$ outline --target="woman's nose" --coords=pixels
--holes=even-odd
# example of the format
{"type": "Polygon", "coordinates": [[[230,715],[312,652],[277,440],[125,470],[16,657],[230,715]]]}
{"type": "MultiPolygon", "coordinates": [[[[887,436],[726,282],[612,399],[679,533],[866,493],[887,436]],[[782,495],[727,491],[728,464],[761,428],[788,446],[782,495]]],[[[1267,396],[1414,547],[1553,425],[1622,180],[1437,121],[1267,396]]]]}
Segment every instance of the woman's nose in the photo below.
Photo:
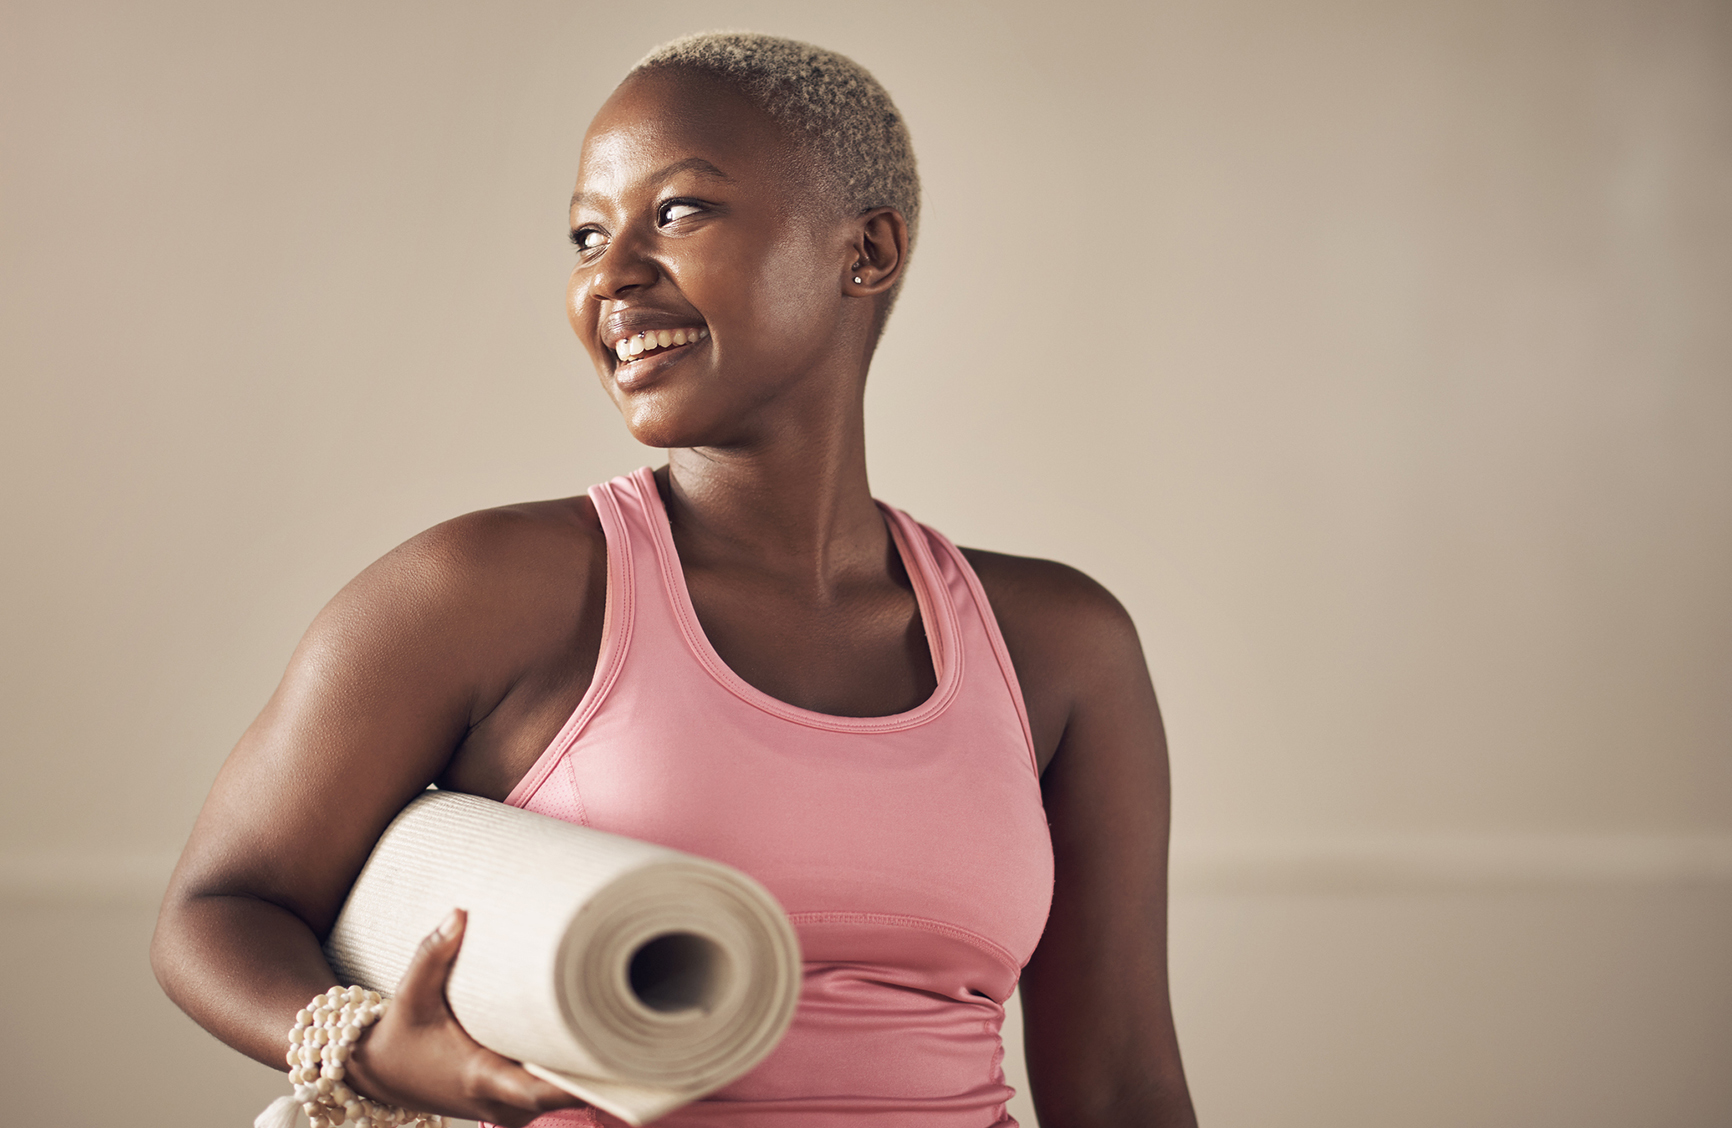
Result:
{"type": "Polygon", "coordinates": [[[617,299],[637,290],[652,286],[660,275],[660,269],[648,253],[649,249],[641,236],[631,232],[621,232],[611,241],[593,269],[589,287],[590,295],[599,300],[617,299]]]}

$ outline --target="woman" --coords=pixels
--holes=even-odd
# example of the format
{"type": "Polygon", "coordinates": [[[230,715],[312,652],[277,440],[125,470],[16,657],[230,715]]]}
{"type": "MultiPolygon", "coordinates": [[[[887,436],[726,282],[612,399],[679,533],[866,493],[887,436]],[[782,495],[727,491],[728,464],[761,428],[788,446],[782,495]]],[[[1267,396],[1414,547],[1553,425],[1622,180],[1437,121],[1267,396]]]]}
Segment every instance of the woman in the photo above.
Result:
{"type": "MultiPolygon", "coordinates": [[[[175,1002],[229,1045],[278,1068],[297,1011],[336,980],[319,947],[365,857],[392,816],[430,782],[716,857],[749,871],[779,897],[799,931],[808,967],[792,1031],[757,1071],[664,1123],[1006,1125],[997,1027],[1019,966],[1033,1097],[1047,1127],[1193,1123],[1168,1004],[1165,964],[1166,761],[1160,718],[1133,626],[1109,593],[1064,565],[954,547],[870,496],[864,459],[863,394],[868,365],[909,259],[919,191],[905,129],[881,87],[852,61],[805,45],[760,36],[712,34],[669,43],[627,76],[585,135],[572,211],[571,323],[635,438],[668,451],[668,464],[571,498],[471,514],[422,533],[366,570],[322,611],[294,655],[282,684],[222,769],[175,874],[152,948],[157,975],[175,1002]]],[[[355,1046],[347,1081],[358,1093],[404,1107],[510,1125],[596,1122],[573,1098],[471,1041],[445,1005],[442,984],[463,939],[458,913],[422,945],[389,1013],[355,1046]]]]}

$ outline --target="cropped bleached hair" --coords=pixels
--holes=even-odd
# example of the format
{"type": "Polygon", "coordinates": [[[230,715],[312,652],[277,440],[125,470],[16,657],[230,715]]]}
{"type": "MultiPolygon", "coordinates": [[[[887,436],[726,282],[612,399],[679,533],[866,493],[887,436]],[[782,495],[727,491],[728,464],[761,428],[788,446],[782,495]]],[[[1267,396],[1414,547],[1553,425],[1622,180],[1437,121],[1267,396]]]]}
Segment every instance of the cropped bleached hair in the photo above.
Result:
{"type": "Polygon", "coordinates": [[[833,185],[845,209],[856,215],[884,205],[897,209],[906,220],[911,251],[918,227],[920,203],[919,177],[908,129],[887,92],[865,68],[841,54],[798,41],[750,32],[725,31],[701,33],[678,38],[651,51],[628,75],[661,69],[687,69],[711,76],[735,88],[764,111],[818,159],[816,172],[833,185]]]}

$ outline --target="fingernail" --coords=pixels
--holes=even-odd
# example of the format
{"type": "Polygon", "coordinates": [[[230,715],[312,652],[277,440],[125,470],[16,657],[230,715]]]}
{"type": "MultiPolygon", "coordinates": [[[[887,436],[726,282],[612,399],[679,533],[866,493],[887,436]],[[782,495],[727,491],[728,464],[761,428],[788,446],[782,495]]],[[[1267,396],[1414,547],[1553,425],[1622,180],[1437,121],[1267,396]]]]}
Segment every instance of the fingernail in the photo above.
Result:
{"type": "Polygon", "coordinates": [[[454,908],[439,926],[438,932],[441,937],[448,939],[456,934],[462,922],[462,910],[454,908]]]}

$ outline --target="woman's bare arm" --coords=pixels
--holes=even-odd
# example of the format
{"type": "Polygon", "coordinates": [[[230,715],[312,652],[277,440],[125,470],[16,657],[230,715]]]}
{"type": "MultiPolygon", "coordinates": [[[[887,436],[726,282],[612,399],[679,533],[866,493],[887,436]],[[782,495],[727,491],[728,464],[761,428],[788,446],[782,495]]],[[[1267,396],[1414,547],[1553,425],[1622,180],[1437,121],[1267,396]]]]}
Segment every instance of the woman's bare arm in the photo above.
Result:
{"type": "MultiPolygon", "coordinates": [[[[354,878],[389,819],[432,781],[453,776],[505,782],[524,742],[488,723],[521,686],[539,686],[598,636],[605,554],[591,511],[575,502],[471,515],[421,535],[366,570],[322,611],[295,652],[280,687],[222,767],[171,881],[152,946],[153,966],[166,992],[196,1020],[234,1048],[281,1070],[295,1011],[336,980],[319,949],[354,878]]],[[[403,987],[409,992],[360,1045],[348,1083],[366,1095],[434,1112],[522,1124],[541,1109],[571,1105],[572,1098],[468,1040],[443,1004],[443,977],[462,939],[459,932],[429,939],[403,987]]],[[[520,730],[536,713],[513,702],[520,730]]],[[[569,698],[580,686],[543,696],[569,698]]]]}
{"type": "Polygon", "coordinates": [[[1160,713],[1134,625],[1117,600],[1087,577],[1060,564],[969,551],[1007,640],[1030,711],[1055,857],[1054,899],[1044,935],[1021,980],[1026,1048],[1033,1100],[1046,1128],[1088,1128],[1137,1125],[1179,1128],[1195,1124],[1171,1014],[1166,961],[1167,851],[1170,802],[1166,748],[1160,713]]]}

